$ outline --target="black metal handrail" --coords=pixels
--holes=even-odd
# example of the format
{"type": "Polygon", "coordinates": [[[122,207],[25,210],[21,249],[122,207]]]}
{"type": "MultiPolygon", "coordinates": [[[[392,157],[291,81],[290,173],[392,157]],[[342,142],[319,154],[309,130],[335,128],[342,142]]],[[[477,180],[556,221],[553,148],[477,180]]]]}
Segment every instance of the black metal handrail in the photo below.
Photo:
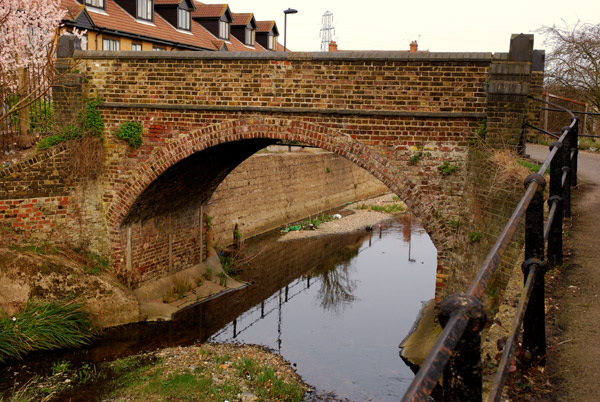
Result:
{"type": "Polygon", "coordinates": [[[570,125],[564,128],[559,136],[533,126],[527,125],[559,139],[550,145],[550,153],[538,171],[526,177],[524,194],[465,294],[454,294],[441,301],[439,319],[443,330],[403,397],[403,401],[427,401],[443,372],[444,378],[442,389],[444,400],[457,401],[474,401],[482,399],[481,346],[480,333],[486,321],[486,315],[481,299],[492,276],[498,268],[502,257],[517,230],[518,225],[525,215],[525,261],[522,266],[525,285],[497,373],[492,386],[489,401],[499,401],[506,378],[510,354],[523,327],[523,349],[532,353],[529,362],[544,363],[546,347],[544,299],[544,274],[548,266],[553,267],[562,263],[562,218],[570,216],[570,187],[576,185],[577,164],[578,120],[570,110],[541,99],[532,98],[568,113],[572,119],[570,125]],[[546,183],[544,175],[550,167],[549,210],[547,222],[544,226],[544,190],[546,183]]]}

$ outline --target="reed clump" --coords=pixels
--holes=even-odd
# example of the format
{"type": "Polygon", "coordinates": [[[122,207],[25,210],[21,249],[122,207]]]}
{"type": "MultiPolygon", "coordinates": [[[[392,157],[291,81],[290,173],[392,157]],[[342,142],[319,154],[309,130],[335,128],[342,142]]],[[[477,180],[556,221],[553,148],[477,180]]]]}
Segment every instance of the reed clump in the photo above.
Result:
{"type": "Polygon", "coordinates": [[[0,362],[21,358],[27,353],[37,350],[49,350],[67,347],[72,348],[80,347],[90,343],[97,333],[88,315],[83,309],[83,305],[73,301],[62,302],[58,301],[45,301],[29,300],[23,310],[13,316],[8,315],[0,309],[0,362]]]}

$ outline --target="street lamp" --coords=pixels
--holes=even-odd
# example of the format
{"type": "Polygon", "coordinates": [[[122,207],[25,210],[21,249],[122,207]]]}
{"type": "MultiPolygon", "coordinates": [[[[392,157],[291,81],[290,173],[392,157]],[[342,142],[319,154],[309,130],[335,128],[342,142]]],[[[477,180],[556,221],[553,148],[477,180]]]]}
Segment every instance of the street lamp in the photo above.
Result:
{"type": "Polygon", "coordinates": [[[284,10],[284,16],[285,14],[284,21],[284,51],[287,51],[286,39],[287,33],[287,15],[290,14],[294,14],[298,12],[298,10],[289,8],[286,10],[284,10]]]}

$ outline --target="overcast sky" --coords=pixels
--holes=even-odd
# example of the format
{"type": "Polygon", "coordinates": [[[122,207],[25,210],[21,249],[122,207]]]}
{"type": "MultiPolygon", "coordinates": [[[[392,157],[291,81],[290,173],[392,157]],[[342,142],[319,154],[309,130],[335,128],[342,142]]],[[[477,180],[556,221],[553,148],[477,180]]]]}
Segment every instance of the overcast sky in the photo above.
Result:
{"type": "MultiPolygon", "coordinates": [[[[297,14],[288,15],[287,46],[294,51],[319,51],[321,42],[319,35],[322,24],[322,16],[327,10],[334,14],[335,39],[340,50],[408,50],[410,41],[419,39],[419,50],[462,52],[473,51],[507,52],[511,33],[532,33],[541,26],[573,24],[579,21],[600,24],[600,0],[498,0],[493,2],[485,0],[456,0],[452,1],[430,0],[376,0],[372,1],[334,0],[228,0],[232,12],[253,12],[257,20],[276,20],[281,35],[279,40],[283,45],[284,21],[283,9],[292,8],[299,10],[297,14]]],[[[536,35],[534,48],[544,49],[542,38],[536,35]]],[[[205,3],[218,3],[218,0],[205,0],[205,3]]]]}

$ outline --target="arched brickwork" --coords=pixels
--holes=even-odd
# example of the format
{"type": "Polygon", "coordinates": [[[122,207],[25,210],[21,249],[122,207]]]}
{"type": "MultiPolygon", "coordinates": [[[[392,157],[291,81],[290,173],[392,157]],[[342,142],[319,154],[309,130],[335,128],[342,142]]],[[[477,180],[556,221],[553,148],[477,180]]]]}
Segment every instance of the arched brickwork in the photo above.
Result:
{"type": "Polygon", "coordinates": [[[119,237],[120,228],[124,223],[131,208],[148,187],[162,174],[176,164],[192,155],[218,145],[239,141],[252,140],[263,138],[276,140],[299,141],[336,153],[363,168],[385,184],[402,199],[422,221],[439,251],[448,249],[445,226],[436,216],[435,207],[408,175],[398,174],[401,170],[391,168],[395,164],[386,155],[376,152],[371,148],[350,137],[324,126],[303,121],[279,118],[249,118],[225,122],[193,130],[188,134],[177,136],[157,149],[130,175],[128,180],[114,188],[114,199],[107,209],[107,221],[115,265],[121,269],[123,264],[123,251],[119,237]]]}

